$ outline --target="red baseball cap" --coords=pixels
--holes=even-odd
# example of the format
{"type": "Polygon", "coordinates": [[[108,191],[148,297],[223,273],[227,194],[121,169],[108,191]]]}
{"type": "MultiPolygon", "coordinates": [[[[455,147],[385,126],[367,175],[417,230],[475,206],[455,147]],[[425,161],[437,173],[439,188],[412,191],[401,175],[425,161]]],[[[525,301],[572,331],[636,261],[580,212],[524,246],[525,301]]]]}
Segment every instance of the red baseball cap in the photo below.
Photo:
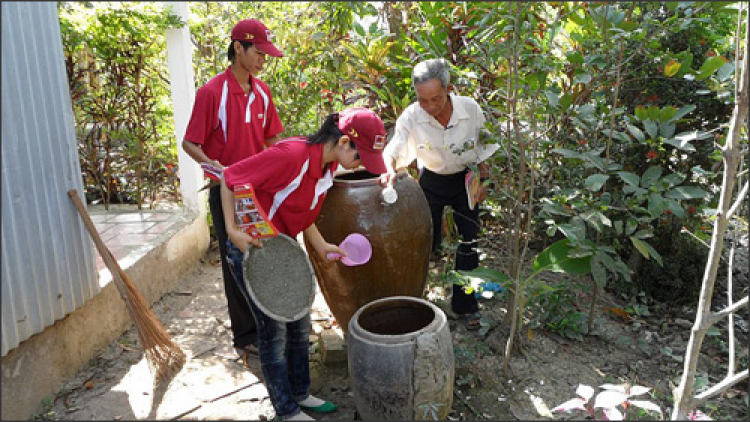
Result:
{"type": "Polygon", "coordinates": [[[362,163],[366,170],[373,174],[384,174],[387,170],[382,155],[382,151],[386,143],[386,131],[383,123],[379,116],[369,109],[363,108],[352,108],[340,112],[338,124],[339,129],[352,140],[355,144],[362,163]]]}
{"type": "Polygon", "coordinates": [[[251,42],[260,50],[269,55],[275,57],[283,57],[283,53],[272,44],[273,35],[263,23],[255,19],[246,19],[237,23],[232,30],[231,35],[232,40],[251,42]]]}

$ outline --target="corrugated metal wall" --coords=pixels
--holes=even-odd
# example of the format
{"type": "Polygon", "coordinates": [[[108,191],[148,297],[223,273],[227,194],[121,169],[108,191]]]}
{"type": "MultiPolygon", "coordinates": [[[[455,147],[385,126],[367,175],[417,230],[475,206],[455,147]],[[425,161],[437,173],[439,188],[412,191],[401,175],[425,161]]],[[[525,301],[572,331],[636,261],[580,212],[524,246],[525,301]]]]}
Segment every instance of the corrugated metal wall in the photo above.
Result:
{"type": "Polygon", "coordinates": [[[99,291],[92,242],[67,194],[70,188],[83,192],[77,151],[71,102],[65,68],[56,2],[2,2],[2,320],[2,357],[25,340],[74,310],[99,291]]]}

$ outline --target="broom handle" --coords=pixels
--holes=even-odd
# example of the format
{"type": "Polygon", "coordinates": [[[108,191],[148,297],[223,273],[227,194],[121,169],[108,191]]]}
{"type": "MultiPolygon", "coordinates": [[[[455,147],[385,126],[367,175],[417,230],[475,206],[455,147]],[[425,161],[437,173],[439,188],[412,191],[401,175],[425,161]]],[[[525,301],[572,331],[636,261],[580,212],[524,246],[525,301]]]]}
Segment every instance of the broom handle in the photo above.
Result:
{"type": "Polygon", "coordinates": [[[82,202],[79,197],[76,189],[70,189],[68,193],[79,213],[85,225],[93,240],[100,255],[110,271],[120,294],[122,298],[128,305],[128,309],[133,312],[127,299],[125,290],[124,281],[122,277],[122,269],[113,257],[111,253],[102,240],[95,226],[82,202]]]}

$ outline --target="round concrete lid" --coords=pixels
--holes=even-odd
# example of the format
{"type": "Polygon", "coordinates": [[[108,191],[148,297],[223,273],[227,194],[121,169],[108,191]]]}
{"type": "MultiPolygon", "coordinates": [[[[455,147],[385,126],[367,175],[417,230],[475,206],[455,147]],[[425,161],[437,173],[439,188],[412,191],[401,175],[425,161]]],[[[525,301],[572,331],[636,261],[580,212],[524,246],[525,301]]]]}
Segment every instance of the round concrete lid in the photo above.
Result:
{"type": "Polygon", "coordinates": [[[315,294],[315,281],[312,266],[306,254],[297,241],[286,235],[280,234],[274,237],[263,240],[263,245],[260,249],[250,246],[243,259],[243,269],[245,286],[254,302],[265,314],[276,320],[284,322],[290,322],[298,320],[308,312],[313,302],[315,294]]]}

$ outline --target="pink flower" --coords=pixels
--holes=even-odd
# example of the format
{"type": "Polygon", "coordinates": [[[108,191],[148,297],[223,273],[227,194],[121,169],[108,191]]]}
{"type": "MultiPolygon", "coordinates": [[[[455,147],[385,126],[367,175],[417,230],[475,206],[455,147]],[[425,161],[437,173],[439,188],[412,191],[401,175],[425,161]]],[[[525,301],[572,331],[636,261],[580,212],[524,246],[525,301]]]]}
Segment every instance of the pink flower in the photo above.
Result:
{"type": "Polygon", "coordinates": [[[710,417],[701,411],[697,409],[693,409],[688,415],[689,420],[712,420],[710,417]]]}

